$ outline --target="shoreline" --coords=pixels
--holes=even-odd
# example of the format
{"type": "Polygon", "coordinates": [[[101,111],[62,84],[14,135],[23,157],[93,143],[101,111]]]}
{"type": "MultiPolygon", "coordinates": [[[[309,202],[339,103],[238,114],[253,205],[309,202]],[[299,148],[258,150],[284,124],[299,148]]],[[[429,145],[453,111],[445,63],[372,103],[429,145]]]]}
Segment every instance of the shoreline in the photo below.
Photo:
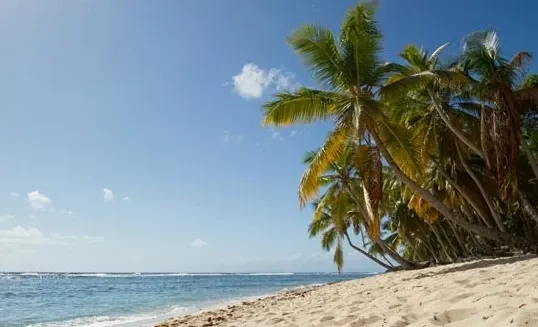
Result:
{"type": "Polygon", "coordinates": [[[298,286],[288,290],[284,290],[257,296],[249,296],[238,299],[226,301],[218,305],[197,309],[193,312],[174,317],[170,317],[167,321],[156,323],[144,327],[154,326],[155,327],[168,327],[183,326],[182,324],[189,324],[191,319],[197,320],[201,320],[209,322],[213,322],[213,325],[209,324],[203,324],[204,327],[213,326],[215,322],[224,321],[226,320],[219,318],[219,315],[226,313],[229,318],[230,316],[228,311],[234,312],[237,308],[245,307],[271,300],[281,301],[287,299],[294,298],[299,296],[302,297],[315,289],[340,283],[345,281],[339,281],[323,284],[315,284],[298,286]]]}
{"type": "Polygon", "coordinates": [[[233,307],[237,307],[251,302],[262,301],[268,298],[275,297],[304,290],[316,288],[343,282],[341,281],[336,281],[336,282],[308,284],[296,286],[291,288],[286,288],[272,292],[255,295],[250,295],[242,297],[230,299],[224,299],[215,303],[205,305],[189,310],[182,314],[178,315],[170,315],[166,314],[159,318],[150,319],[145,321],[139,321],[138,324],[132,323],[117,326],[119,327],[133,327],[137,326],[146,327],[160,326],[164,324],[168,323],[172,326],[173,321],[182,320],[189,317],[195,317],[201,315],[208,314],[210,315],[214,312],[218,312],[233,307]],[[144,325],[137,325],[141,323],[144,325]]]}
{"type": "Polygon", "coordinates": [[[538,281],[535,277],[538,270],[538,258],[534,256],[520,256],[507,258],[485,259],[410,271],[401,271],[305,288],[261,297],[251,301],[235,301],[241,304],[231,304],[193,314],[184,315],[153,325],[158,327],[263,326],[338,326],[361,327],[365,326],[398,327],[451,326],[455,327],[474,326],[538,326],[538,281]]]}

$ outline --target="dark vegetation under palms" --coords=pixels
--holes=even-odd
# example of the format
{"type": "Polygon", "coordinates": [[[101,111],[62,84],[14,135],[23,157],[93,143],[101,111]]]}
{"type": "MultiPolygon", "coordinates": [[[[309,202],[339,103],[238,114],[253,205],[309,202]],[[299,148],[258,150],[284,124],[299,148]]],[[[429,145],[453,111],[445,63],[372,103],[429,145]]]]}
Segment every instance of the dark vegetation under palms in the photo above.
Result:
{"type": "Polygon", "coordinates": [[[321,236],[322,246],[328,251],[334,248],[334,261],[340,270],[344,264],[343,246],[348,245],[388,270],[418,268],[434,263],[446,263],[474,256],[498,253],[498,249],[535,252],[538,239],[538,165],[535,158],[538,147],[538,76],[527,74],[532,56],[526,52],[515,53],[510,59],[500,52],[499,39],[494,31],[477,32],[465,37],[460,55],[450,61],[440,59],[447,43],[431,53],[412,44],[401,51],[401,62],[387,63],[382,60],[382,35],[375,20],[375,6],[361,3],[346,14],[339,34],[336,38],[330,30],[314,25],[306,25],[293,32],[288,40],[293,49],[311,71],[320,85],[319,89],[303,88],[275,94],[273,99],[264,105],[264,124],[278,126],[326,120],[332,122],[333,128],[319,149],[308,153],[305,160],[307,166],[299,185],[300,206],[313,203],[313,218],[309,228],[310,237],[321,236]]]}

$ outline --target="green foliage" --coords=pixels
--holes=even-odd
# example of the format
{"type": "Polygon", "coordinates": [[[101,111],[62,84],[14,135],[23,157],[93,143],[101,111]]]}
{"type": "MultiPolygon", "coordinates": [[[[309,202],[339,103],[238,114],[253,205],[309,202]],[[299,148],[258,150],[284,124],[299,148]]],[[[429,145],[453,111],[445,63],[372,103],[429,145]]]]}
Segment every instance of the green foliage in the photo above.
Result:
{"type": "Polygon", "coordinates": [[[322,89],[301,88],[291,92],[278,93],[263,106],[265,125],[281,126],[318,121],[330,121],[335,125],[319,149],[307,153],[304,158],[306,168],[299,185],[300,206],[313,203],[313,218],[308,228],[309,237],[320,237],[323,250],[334,251],[333,260],[340,272],[344,263],[343,242],[389,270],[394,261],[406,268],[421,267],[416,261],[443,263],[490,251],[499,245],[516,250],[538,242],[538,165],[534,156],[538,153],[538,75],[527,73],[532,57],[527,51],[518,52],[509,60],[503,56],[500,39],[494,31],[475,32],[465,37],[460,55],[450,63],[444,63],[441,57],[448,43],[442,45],[431,53],[414,45],[408,45],[400,53],[401,62],[382,63],[382,34],[375,18],[375,3],[362,3],[350,9],[345,16],[338,36],[328,29],[315,25],[304,25],[290,35],[288,42],[320,84],[322,89]],[[352,242],[357,238],[362,240],[362,248],[352,242]]]}

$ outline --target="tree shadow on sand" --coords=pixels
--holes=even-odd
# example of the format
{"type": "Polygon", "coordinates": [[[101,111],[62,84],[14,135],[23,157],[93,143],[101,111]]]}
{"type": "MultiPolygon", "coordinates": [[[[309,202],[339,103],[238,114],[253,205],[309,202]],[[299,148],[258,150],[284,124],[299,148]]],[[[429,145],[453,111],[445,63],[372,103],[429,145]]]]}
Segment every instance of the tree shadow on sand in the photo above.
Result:
{"type": "Polygon", "coordinates": [[[486,268],[495,266],[515,263],[517,262],[529,260],[538,257],[535,255],[523,255],[521,256],[517,256],[505,258],[489,259],[484,259],[463,264],[453,267],[447,268],[442,270],[419,274],[415,277],[410,279],[419,279],[441,275],[481,268],[486,268]]]}

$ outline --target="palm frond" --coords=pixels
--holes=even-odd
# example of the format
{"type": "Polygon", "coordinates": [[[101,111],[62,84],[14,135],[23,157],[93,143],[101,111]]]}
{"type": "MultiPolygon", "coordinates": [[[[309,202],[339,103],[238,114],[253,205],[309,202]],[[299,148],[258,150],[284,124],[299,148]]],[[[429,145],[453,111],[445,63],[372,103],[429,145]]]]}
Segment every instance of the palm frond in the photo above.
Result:
{"type": "Polygon", "coordinates": [[[344,258],[342,246],[341,242],[339,241],[336,246],[333,258],[333,261],[336,265],[339,272],[341,272],[342,269],[344,264],[344,258]]]}
{"type": "Polygon", "coordinates": [[[338,234],[334,227],[332,227],[324,232],[322,236],[321,243],[322,246],[325,251],[330,251],[330,250],[334,245],[338,237],[338,234]]]}
{"type": "Polygon", "coordinates": [[[323,146],[318,151],[311,161],[301,179],[299,187],[299,196],[301,207],[317,193],[319,186],[319,178],[326,170],[332,162],[336,161],[342,152],[349,130],[347,126],[338,126],[327,137],[323,146]]]}
{"type": "Polygon", "coordinates": [[[359,88],[365,85],[375,85],[381,76],[377,75],[376,67],[380,64],[378,57],[381,50],[381,46],[380,41],[382,36],[373,17],[376,8],[370,4],[361,4],[349,10],[343,21],[340,41],[342,45],[342,56],[345,69],[349,76],[348,80],[354,87],[359,88]]]}
{"type": "Polygon", "coordinates": [[[382,95],[391,97],[398,96],[403,96],[407,95],[409,91],[415,91],[423,88],[433,82],[436,82],[442,84],[447,87],[457,88],[466,85],[470,80],[466,75],[459,71],[440,70],[429,70],[423,71],[410,75],[395,75],[389,79],[380,92],[382,95]]]}
{"type": "Polygon", "coordinates": [[[407,130],[401,126],[393,124],[386,120],[379,120],[376,129],[383,143],[400,168],[410,176],[416,176],[420,174],[419,166],[423,159],[421,156],[422,150],[421,152],[420,142],[413,138],[412,134],[407,130]]]}
{"type": "Polygon", "coordinates": [[[431,68],[435,67],[436,63],[437,65],[439,55],[450,45],[449,41],[448,43],[446,43],[437,48],[431,55],[428,60],[431,68]]]}
{"type": "Polygon", "coordinates": [[[338,103],[339,96],[335,93],[304,88],[300,88],[292,92],[285,92],[274,94],[274,100],[268,102],[263,105],[264,117],[262,125],[285,126],[297,123],[310,123],[314,121],[327,119],[338,103]]]}
{"type": "Polygon", "coordinates": [[[342,235],[346,230],[347,228],[346,220],[347,206],[347,200],[342,192],[335,196],[334,200],[332,204],[332,213],[333,223],[337,232],[342,235]]]}
{"type": "Polygon", "coordinates": [[[321,196],[319,201],[318,201],[313,213],[313,222],[315,222],[321,218],[322,214],[327,207],[327,206],[331,204],[334,199],[336,191],[336,185],[332,185],[334,186],[329,187],[327,191],[321,196]]]}
{"type": "Polygon", "coordinates": [[[532,55],[528,52],[518,52],[513,56],[509,62],[509,64],[513,67],[517,69],[526,70],[531,63],[532,59],[532,55]]]}
{"type": "Polygon", "coordinates": [[[330,86],[336,89],[342,89],[342,85],[349,85],[347,78],[348,74],[345,70],[339,50],[332,33],[329,29],[314,25],[304,25],[292,33],[288,38],[288,42],[294,50],[296,54],[300,56],[305,64],[313,73],[315,78],[322,84],[330,86]]]}
{"type": "Polygon", "coordinates": [[[364,202],[368,216],[367,230],[370,237],[376,240],[379,236],[380,230],[379,231],[380,224],[379,207],[383,197],[383,179],[381,157],[378,149],[374,146],[359,146],[356,150],[354,158],[354,161],[362,180],[361,184],[363,191],[364,202]]]}
{"type": "Polygon", "coordinates": [[[325,213],[321,216],[321,218],[315,221],[313,221],[309,224],[308,231],[309,238],[311,238],[315,237],[326,230],[333,225],[332,217],[325,213]]]}

